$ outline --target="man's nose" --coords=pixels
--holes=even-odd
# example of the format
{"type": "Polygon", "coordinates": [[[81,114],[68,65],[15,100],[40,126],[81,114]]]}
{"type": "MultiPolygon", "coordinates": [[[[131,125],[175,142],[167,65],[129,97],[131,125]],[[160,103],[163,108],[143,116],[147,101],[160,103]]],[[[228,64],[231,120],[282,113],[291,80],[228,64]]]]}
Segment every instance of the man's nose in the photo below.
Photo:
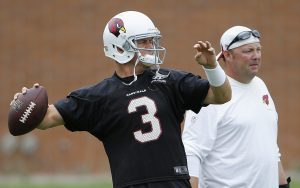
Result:
{"type": "Polygon", "coordinates": [[[146,41],[146,47],[151,48],[153,47],[153,41],[149,39],[149,40],[146,41]]]}
{"type": "Polygon", "coordinates": [[[257,59],[261,58],[261,51],[255,50],[253,53],[253,58],[257,59]]]}

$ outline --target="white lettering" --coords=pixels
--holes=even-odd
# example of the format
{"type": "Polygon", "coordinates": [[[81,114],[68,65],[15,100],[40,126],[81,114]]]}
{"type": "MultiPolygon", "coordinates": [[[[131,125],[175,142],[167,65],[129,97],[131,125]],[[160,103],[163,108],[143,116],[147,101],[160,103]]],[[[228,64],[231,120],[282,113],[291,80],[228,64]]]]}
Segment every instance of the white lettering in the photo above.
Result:
{"type": "Polygon", "coordinates": [[[146,89],[142,90],[140,90],[130,93],[126,94],[127,97],[135,94],[142,93],[146,92],[146,89]]]}

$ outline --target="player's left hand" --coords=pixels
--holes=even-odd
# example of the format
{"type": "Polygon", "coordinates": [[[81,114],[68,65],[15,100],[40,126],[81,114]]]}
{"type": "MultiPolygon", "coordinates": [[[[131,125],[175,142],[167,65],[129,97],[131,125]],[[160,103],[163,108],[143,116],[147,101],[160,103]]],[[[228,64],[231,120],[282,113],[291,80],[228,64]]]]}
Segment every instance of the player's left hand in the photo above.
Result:
{"type": "MultiPolygon", "coordinates": [[[[15,102],[20,94],[21,94],[25,95],[28,89],[29,88],[23,87],[21,93],[16,93],[13,98],[13,99],[10,103],[11,106],[14,102],[14,100],[15,102]]],[[[38,88],[39,86],[38,82],[37,84],[36,82],[33,86],[33,87],[38,88]]]]}
{"type": "Polygon", "coordinates": [[[197,52],[195,56],[195,61],[196,59],[197,63],[205,67],[205,68],[212,69],[216,67],[217,66],[216,61],[216,56],[214,48],[211,46],[210,42],[206,41],[205,42],[201,41],[198,41],[198,43],[194,45],[194,50],[195,48],[197,52]]]}

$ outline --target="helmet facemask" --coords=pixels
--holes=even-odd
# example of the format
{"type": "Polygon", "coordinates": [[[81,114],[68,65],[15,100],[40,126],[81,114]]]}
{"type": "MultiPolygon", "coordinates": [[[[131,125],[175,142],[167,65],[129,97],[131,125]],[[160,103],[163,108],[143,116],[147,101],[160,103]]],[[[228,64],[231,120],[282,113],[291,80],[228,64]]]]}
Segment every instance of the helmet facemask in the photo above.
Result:
{"type": "Polygon", "coordinates": [[[159,65],[163,63],[166,51],[167,50],[163,47],[159,45],[161,44],[159,42],[161,38],[161,35],[157,34],[147,34],[145,35],[133,36],[132,39],[129,39],[129,42],[133,50],[137,55],[138,60],[144,64],[144,65],[149,66],[155,65],[159,65]],[[152,46],[151,48],[147,48],[139,47],[138,42],[139,40],[143,40],[144,39],[151,40],[152,44],[152,46]]]}

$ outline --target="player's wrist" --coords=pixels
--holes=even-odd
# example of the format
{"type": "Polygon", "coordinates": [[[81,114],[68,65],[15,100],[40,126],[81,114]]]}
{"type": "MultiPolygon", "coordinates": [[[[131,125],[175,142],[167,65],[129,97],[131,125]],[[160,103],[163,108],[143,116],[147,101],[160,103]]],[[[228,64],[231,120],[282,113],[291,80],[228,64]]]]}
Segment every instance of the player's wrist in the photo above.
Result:
{"type": "Polygon", "coordinates": [[[214,63],[202,65],[204,69],[215,69],[217,67],[218,63],[216,60],[214,63]]]}
{"type": "Polygon", "coordinates": [[[217,61],[216,63],[216,67],[212,69],[207,68],[203,67],[204,70],[207,77],[207,79],[209,82],[211,86],[218,87],[224,84],[224,83],[226,79],[226,75],[224,71],[221,67],[217,61]]]}

